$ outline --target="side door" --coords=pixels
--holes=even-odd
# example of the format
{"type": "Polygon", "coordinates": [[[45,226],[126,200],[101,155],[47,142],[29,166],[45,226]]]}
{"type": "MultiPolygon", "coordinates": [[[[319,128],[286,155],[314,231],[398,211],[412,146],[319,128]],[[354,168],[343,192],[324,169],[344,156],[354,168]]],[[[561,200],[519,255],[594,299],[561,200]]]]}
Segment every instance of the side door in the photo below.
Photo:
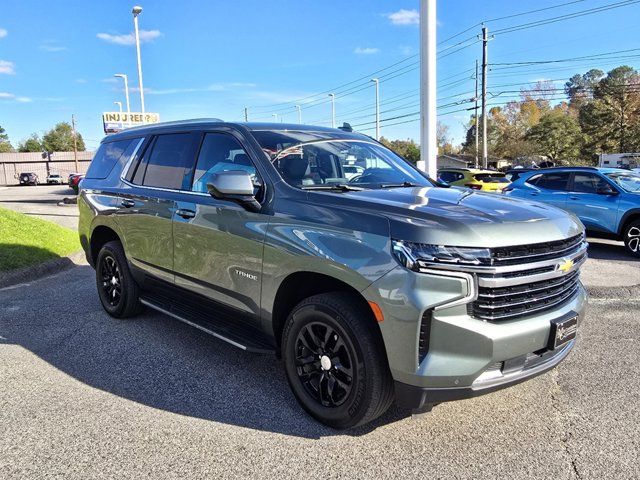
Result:
{"type": "Polygon", "coordinates": [[[128,177],[127,188],[122,190],[117,220],[124,237],[125,250],[128,260],[139,270],[171,283],[174,281],[173,268],[173,233],[172,220],[176,209],[177,191],[190,184],[190,175],[195,153],[194,143],[195,133],[170,133],[154,136],[142,157],[128,177]]]}
{"type": "Polygon", "coordinates": [[[619,196],[617,189],[598,174],[587,172],[575,172],[568,196],[567,209],[575,213],[583,223],[587,229],[615,233],[617,229],[617,223],[619,196]]]}
{"type": "Polygon", "coordinates": [[[560,208],[566,208],[567,196],[567,191],[569,184],[570,172],[549,172],[531,178],[526,183],[534,187],[527,190],[521,197],[542,202],[547,203],[560,208]]]}
{"type": "MultiPolygon", "coordinates": [[[[243,170],[255,175],[255,184],[262,184],[264,176],[260,175],[240,136],[232,131],[212,131],[203,134],[195,169],[190,193],[183,193],[178,202],[173,224],[174,238],[174,267],[176,284],[221,303],[257,316],[260,312],[260,297],[264,239],[270,216],[260,212],[254,213],[231,201],[215,199],[207,191],[207,183],[214,173],[228,170],[243,170]]],[[[264,187],[256,187],[256,195],[259,200],[264,194],[264,187]]]]}

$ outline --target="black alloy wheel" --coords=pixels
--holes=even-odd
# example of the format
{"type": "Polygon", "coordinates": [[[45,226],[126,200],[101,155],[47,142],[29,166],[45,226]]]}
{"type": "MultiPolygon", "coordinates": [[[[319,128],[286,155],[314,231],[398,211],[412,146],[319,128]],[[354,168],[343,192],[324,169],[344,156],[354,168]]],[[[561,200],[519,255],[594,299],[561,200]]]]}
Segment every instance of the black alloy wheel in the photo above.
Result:
{"type": "Polygon", "coordinates": [[[330,325],[321,321],[316,321],[308,324],[298,333],[296,341],[296,362],[298,378],[308,393],[322,405],[326,407],[337,407],[345,402],[352,390],[354,371],[354,363],[348,347],[338,331],[330,325]]]}
{"type": "Polygon", "coordinates": [[[101,248],[96,259],[96,283],[101,304],[107,313],[116,318],[123,318],[130,317],[140,312],[142,308],[139,298],[139,288],[129,269],[128,263],[123,248],[119,241],[109,241],[101,248]]]}
{"type": "Polygon", "coordinates": [[[366,301],[356,293],[338,291],[315,295],[303,300],[290,312],[282,333],[281,350],[286,376],[295,398],[306,411],[320,422],[334,428],[350,428],[370,422],[384,413],[393,401],[394,387],[380,330],[366,301]]]}
{"type": "Polygon", "coordinates": [[[117,307],[122,298],[122,276],[115,259],[110,255],[106,255],[103,259],[101,268],[102,284],[102,288],[105,300],[113,307],[117,307]]]}

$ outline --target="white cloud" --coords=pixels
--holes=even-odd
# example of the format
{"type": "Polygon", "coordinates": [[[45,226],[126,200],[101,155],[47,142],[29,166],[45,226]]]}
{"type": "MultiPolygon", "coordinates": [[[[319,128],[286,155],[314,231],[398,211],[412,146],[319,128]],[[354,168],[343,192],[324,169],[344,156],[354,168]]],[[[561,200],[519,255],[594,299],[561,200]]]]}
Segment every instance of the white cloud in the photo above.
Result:
{"type": "MultiPolygon", "coordinates": [[[[135,45],[135,38],[134,33],[124,34],[118,34],[98,33],[97,37],[109,43],[120,45],[135,45]]],[[[163,34],[158,30],[140,30],[139,33],[140,42],[143,43],[152,41],[161,36],[163,34]]]]}
{"type": "Polygon", "coordinates": [[[380,50],[378,48],[370,47],[356,47],[354,51],[355,54],[362,55],[371,55],[379,53],[380,50]]]}
{"type": "Polygon", "coordinates": [[[396,12],[386,15],[393,25],[419,25],[420,19],[418,10],[413,9],[411,10],[401,9],[396,12]]]}
{"type": "Polygon", "coordinates": [[[4,100],[15,101],[21,103],[27,103],[32,102],[32,99],[28,97],[22,96],[17,96],[14,94],[6,92],[0,92],[0,100],[4,100]]]}
{"type": "Polygon", "coordinates": [[[56,52],[65,51],[69,49],[67,47],[54,44],[50,43],[44,43],[37,47],[41,50],[49,52],[56,52]]]}
{"type": "Polygon", "coordinates": [[[0,60],[0,74],[6,74],[11,75],[15,74],[15,66],[13,62],[2,60],[0,60]]]}
{"type": "Polygon", "coordinates": [[[407,56],[414,54],[416,50],[411,46],[404,45],[399,47],[399,50],[402,55],[407,56]]]}
{"type": "Polygon", "coordinates": [[[78,78],[74,81],[79,84],[83,84],[87,83],[87,80],[83,78],[78,78]]]}
{"type": "Polygon", "coordinates": [[[2,28],[0,28],[0,38],[3,38],[7,36],[8,35],[8,31],[6,29],[2,28]]]}

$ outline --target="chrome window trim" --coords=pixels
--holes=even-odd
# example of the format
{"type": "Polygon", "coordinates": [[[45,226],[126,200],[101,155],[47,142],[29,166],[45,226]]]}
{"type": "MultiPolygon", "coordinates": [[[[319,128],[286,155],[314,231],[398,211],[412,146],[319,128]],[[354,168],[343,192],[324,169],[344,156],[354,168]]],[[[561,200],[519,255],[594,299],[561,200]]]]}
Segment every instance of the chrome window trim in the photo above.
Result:
{"type": "Polygon", "coordinates": [[[126,176],[128,173],[130,168],[133,161],[136,157],[139,150],[146,137],[145,138],[144,136],[139,138],[138,144],[132,153],[130,157],[126,163],[124,168],[122,170],[120,177],[121,180],[125,181],[126,176]]]}

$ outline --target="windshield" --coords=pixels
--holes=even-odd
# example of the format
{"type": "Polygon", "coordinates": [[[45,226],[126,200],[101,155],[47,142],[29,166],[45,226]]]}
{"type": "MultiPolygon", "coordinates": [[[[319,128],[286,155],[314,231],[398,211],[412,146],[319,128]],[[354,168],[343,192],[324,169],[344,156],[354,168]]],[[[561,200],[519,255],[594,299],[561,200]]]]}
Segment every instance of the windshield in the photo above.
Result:
{"type": "Polygon", "coordinates": [[[629,172],[619,172],[614,173],[609,173],[605,175],[612,180],[620,187],[627,192],[640,193],[640,175],[635,173],[629,172]]]}
{"type": "Polygon", "coordinates": [[[434,186],[431,182],[413,167],[390,150],[372,141],[345,138],[319,139],[300,142],[300,132],[278,132],[256,131],[254,135],[282,177],[289,185],[304,189],[329,189],[341,187],[341,191],[395,187],[424,186],[434,186]]]}

